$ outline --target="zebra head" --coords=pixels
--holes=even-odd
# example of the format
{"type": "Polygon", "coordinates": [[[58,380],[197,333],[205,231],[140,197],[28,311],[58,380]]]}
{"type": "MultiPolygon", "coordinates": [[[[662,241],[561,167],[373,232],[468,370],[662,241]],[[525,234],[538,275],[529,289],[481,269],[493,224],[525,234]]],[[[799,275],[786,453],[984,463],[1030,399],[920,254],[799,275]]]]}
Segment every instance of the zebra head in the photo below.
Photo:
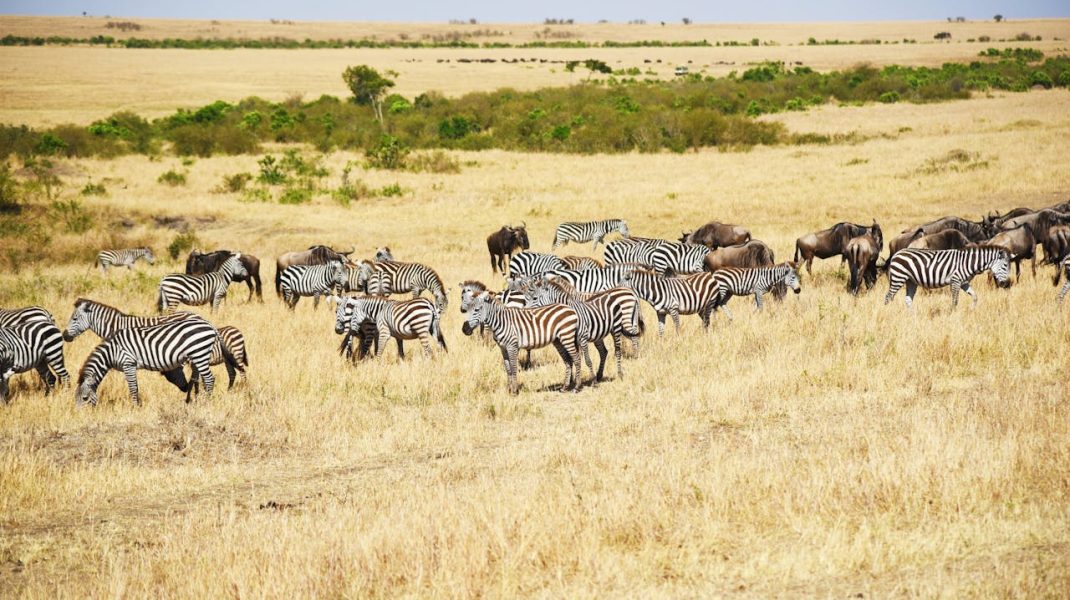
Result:
{"type": "Polygon", "coordinates": [[[783,283],[792,289],[795,294],[799,294],[801,291],[800,281],[796,267],[793,263],[788,262],[783,264],[786,268],[786,272],[783,277],[778,283],[783,283]]]}
{"type": "Polygon", "coordinates": [[[1001,249],[995,253],[995,255],[987,267],[1000,285],[1009,284],[1010,262],[1009,253],[1005,250],[1001,249]]]}
{"type": "Polygon", "coordinates": [[[355,332],[361,330],[361,326],[369,317],[366,303],[357,301],[352,302],[352,310],[349,322],[350,330],[355,332]]]}
{"type": "Polygon", "coordinates": [[[335,333],[340,334],[344,333],[350,321],[350,316],[353,310],[353,306],[358,302],[355,298],[339,298],[336,309],[335,333]]]}
{"type": "Polygon", "coordinates": [[[475,297],[487,289],[481,282],[469,280],[459,283],[461,295],[460,309],[461,313],[467,313],[470,308],[475,297]]]}
{"type": "Polygon", "coordinates": [[[88,403],[96,406],[98,398],[97,388],[108,371],[105,355],[107,342],[105,342],[95,348],[86,360],[79,375],[77,388],[75,394],[76,405],[81,406],[88,403]]]}
{"type": "Polygon", "coordinates": [[[385,246],[384,247],[380,247],[376,250],[375,259],[376,262],[389,261],[393,261],[395,260],[389,247],[385,246]]]}
{"type": "Polygon", "coordinates": [[[218,270],[226,274],[231,281],[242,278],[247,278],[249,274],[241,260],[241,253],[234,253],[224,261],[218,270]]]}
{"type": "Polygon", "coordinates": [[[462,327],[462,331],[465,335],[469,335],[480,325],[486,323],[489,317],[489,313],[492,302],[489,291],[483,291],[473,298],[470,307],[470,311],[467,318],[462,327]]]}
{"type": "Polygon", "coordinates": [[[629,229],[626,220],[620,220],[617,226],[618,231],[622,236],[626,238],[630,237],[629,229]]]}
{"type": "Polygon", "coordinates": [[[89,302],[79,301],[76,304],[67,326],[63,333],[63,338],[65,342],[71,342],[81,334],[90,329],[90,325],[89,302]]]}
{"type": "Polygon", "coordinates": [[[332,284],[341,288],[345,288],[348,284],[348,277],[347,270],[342,262],[337,260],[333,260],[328,263],[328,273],[332,284]]]}
{"type": "Polygon", "coordinates": [[[357,270],[357,279],[355,289],[362,289],[367,290],[367,287],[373,273],[373,265],[367,261],[361,261],[357,270]]]}
{"type": "Polygon", "coordinates": [[[155,262],[155,257],[153,252],[151,248],[146,247],[142,248],[143,252],[144,259],[152,266],[155,262]]]}
{"type": "Polygon", "coordinates": [[[539,307],[553,302],[549,297],[550,289],[544,278],[535,278],[525,285],[519,290],[523,295],[527,306],[532,307],[539,307]]]}

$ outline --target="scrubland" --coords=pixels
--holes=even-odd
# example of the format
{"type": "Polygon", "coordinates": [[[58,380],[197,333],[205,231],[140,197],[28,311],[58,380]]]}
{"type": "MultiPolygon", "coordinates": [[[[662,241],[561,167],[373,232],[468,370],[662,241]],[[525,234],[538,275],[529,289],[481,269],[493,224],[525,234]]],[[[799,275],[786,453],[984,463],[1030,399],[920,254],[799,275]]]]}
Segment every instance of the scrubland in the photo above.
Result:
{"type": "MultiPolygon", "coordinates": [[[[636,235],[669,237],[713,219],[743,224],[787,260],[796,237],[843,220],[880,222],[887,238],[908,226],[948,214],[977,217],[991,210],[1050,204],[1070,197],[1070,96],[1058,89],[926,105],[829,106],[774,116],[792,131],[855,134],[853,143],[758,147],[750,151],[576,156],[495,151],[450,153],[463,166],[457,175],[354,169],[370,190],[398,184],[402,196],[365,198],[343,207],[324,193],[299,206],[242,201],[239,194],[212,192],[227,174],[257,171],[257,156],[206,157],[183,164],[174,156],[63,161],[61,198],[72,198],[91,179],[108,193],[79,199],[94,220],[86,234],[56,233],[45,251],[64,259],[0,273],[0,305],[45,305],[64,326],[76,297],[87,296],[139,314],[152,311],[158,277],[182,268],[165,255],[184,219],[203,248],[227,247],[262,258],[265,304],[245,303],[245,287],[233,286],[227,304],[209,319],[241,328],[249,341],[249,382],[188,404],[159,375],[141,372],[143,406],[131,406],[121,376],[109,374],[95,408],[76,409],[71,388],[46,397],[33,376],[15,376],[13,402],[0,410],[0,595],[31,597],[138,596],[721,596],[1064,596],[1070,585],[1070,455],[1066,389],[1070,311],[1056,304],[1048,266],[1003,291],[978,278],[979,304],[965,300],[952,312],[947,290],[920,294],[911,313],[899,298],[885,307],[886,279],[858,299],[845,292],[846,272],[834,261],[817,261],[801,292],[754,314],[751,299],[733,299],[734,322],[720,317],[707,332],[693,316],[659,340],[649,308],[639,356],[625,360],[625,374],[571,395],[557,392],[563,369],[554,350],[536,351],[519,396],[508,396],[496,346],[461,334],[456,283],[469,278],[500,284],[490,271],[483,238],[502,224],[526,221],[534,250],[547,251],[558,222],[622,216],[636,235]],[[444,322],[449,351],[427,360],[413,343],[402,362],[391,345],[381,360],[351,365],[337,357],[332,312],[303,300],[291,315],[273,293],[274,255],[324,242],[369,257],[378,245],[436,268],[452,290],[444,322]],[[161,261],[104,276],[88,271],[97,245],[111,240],[152,243],[161,261]],[[170,168],[187,174],[186,186],[168,187],[156,180],[170,168]],[[944,160],[955,150],[966,150],[968,164],[944,160]]],[[[88,333],[66,348],[73,378],[96,340],[88,333]]],[[[333,187],[353,154],[337,152],[323,158],[333,187]]]]}

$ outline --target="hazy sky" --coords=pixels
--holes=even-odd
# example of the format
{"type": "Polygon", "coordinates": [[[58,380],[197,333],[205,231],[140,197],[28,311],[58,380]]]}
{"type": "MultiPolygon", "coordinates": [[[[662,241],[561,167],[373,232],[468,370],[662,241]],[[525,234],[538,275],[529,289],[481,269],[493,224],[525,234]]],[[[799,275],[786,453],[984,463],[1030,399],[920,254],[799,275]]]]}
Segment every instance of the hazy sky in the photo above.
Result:
{"type": "Polygon", "coordinates": [[[220,19],[364,20],[387,21],[440,21],[475,18],[482,22],[540,22],[547,17],[572,18],[580,22],[592,22],[602,19],[619,22],[634,19],[675,21],[687,16],[698,22],[759,22],[869,20],[925,20],[961,16],[971,19],[988,19],[998,13],[1010,18],[1070,16],[1070,0],[955,0],[951,1],[907,0],[872,2],[853,0],[829,0],[813,4],[794,0],[759,0],[728,2],[702,2],[678,0],[620,0],[593,2],[554,0],[511,2],[507,0],[424,0],[395,1],[261,0],[255,3],[194,0],[151,2],[125,0],[3,0],[0,4],[0,13],[31,15],[80,15],[84,11],[91,15],[220,19]]]}

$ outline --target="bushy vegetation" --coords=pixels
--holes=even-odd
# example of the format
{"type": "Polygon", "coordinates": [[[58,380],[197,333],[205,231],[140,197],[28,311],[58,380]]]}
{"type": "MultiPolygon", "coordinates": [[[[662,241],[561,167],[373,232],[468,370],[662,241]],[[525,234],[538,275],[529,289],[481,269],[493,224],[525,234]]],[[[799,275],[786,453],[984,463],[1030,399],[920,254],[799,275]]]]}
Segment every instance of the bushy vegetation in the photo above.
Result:
{"type": "Polygon", "coordinates": [[[867,102],[925,102],[965,98],[974,90],[1027,91],[1031,86],[1060,87],[1070,86],[1070,57],[1044,58],[1040,51],[1022,48],[984,52],[991,60],[945,64],[938,68],[890,66],[879,68],[860,66],[847,70],[821,73],[804,66],[789,69],[780,63],[764,63],[718,78],[693,74],[667,81],[612,75],[569,87],[524,91],[502,89],[450,98],[431,92],[407,99],[395,93],[382,99],[382,123],[372,102],[362,104],[326,95],[306,103],[294,98],[278,104],[254,97],[235,104],[220,101],[149,122],[126,111],[84,127],[67,125],[39,131],[23,126],[0,126],[0,156],[111,156],[133,152],[153,154],[167,146],[180,155],[240,154],[257,152],[263,142],[305,142],[326,153],[334,149],[365,150],[369,167],[405,169],[409,149],[495,149],[583,153],[673,150],[680,151],[703,147],[743,147],[789,141],[780,125],[749,118],[833,102],[852,104],[867,102]]]}
{"type": "Polygon", "coordinates": [[[160,175],[157,180],[160,183],[173,187],[184,186],[187,182],[187,178],[185,173],[179,172],[172,169],[160,175]]]}

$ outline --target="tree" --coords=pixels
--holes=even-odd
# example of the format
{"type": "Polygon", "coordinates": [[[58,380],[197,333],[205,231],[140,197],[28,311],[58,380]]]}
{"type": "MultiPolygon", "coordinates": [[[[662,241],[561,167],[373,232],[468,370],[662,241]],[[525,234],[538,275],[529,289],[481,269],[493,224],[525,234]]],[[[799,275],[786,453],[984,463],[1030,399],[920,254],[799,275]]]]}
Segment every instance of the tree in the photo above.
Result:
{"type": "MultiPolygon", "coordinates": [[[[382,109],[382,99],[387,89],[395,85],[394,81],[383,76],[373,68],[366,65],[349,66],[342,75],[343,79],[354,95],[354,101],[359,104],[372,106],[377,120],[381,123],[383,122],[382,109]]],[[[387,74],[394,74],[389,70],[387,74]]]]}
{"type": "Polygon", "coordinates": [[[994,17],[994,21],[998,23],[1003,21],[1004,18],[1002,14],[996,14],[994,17]]]}
{"type": "Polygon", "coordinates": [[[682,20],[683,24],[688,25],[690,25],[692,22],[691,18],[685,17],[682,20]]]}
{"type": "Polygon", "coordinates": [[[583,65],[588,69],[590,73],[588,79],[596,72],[607,74],[611,74],[613,69],[604,62],[596,59],[588,59],[583,61],[583,65]]]}

